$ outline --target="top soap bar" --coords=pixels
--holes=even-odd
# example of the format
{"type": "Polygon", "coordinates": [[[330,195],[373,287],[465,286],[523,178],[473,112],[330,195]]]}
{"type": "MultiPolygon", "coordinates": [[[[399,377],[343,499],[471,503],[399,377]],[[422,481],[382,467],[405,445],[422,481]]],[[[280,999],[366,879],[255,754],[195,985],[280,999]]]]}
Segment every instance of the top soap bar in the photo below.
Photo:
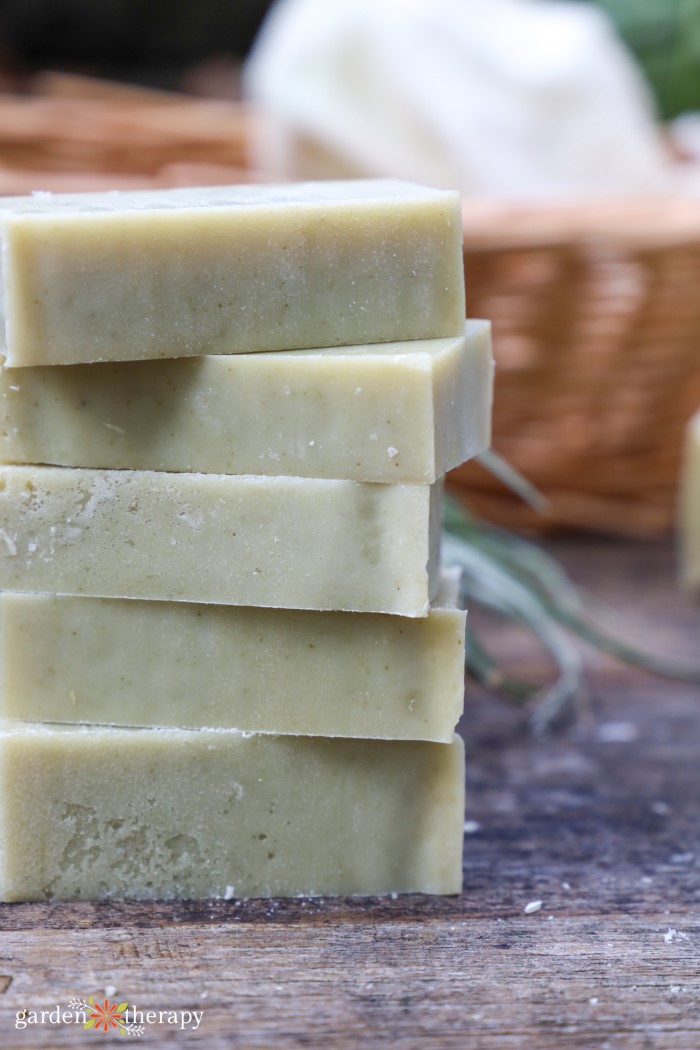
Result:
{"type": "Polygon", "coordinates": [[[329,346],[455,336],[462,332],[465,315],[460,202],[458,194],[391,180],[360,180],[275,186],[246,186],[62,195],[44,194],[4,201],[0,209],[4,346],[7,364],[13,367],[178,357],[329,346]]]}

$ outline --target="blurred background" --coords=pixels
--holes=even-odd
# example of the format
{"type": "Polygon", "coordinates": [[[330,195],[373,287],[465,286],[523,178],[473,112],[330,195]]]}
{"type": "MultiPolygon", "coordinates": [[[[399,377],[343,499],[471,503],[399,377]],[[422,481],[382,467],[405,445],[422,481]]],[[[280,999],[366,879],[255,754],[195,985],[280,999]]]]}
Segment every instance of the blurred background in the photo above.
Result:
{"type": "Polygon", "coordinates": [[[167,8],[138,0],[5,0],[0,9],[0,194],[363,175],[396,175],[460,189],[463,199],[468,313],[493,319],[498,364],[493,446],[549,498],[547,514],[536,514],[478,465],[469,464],[452,475],[452,484],[489,520],[541,530],[577,527],[641,536],[666,534],[673,528],[685,427],[700,397],[700,0],[356,0],[351,5],[337,0],[171,0],[167,8]]]}

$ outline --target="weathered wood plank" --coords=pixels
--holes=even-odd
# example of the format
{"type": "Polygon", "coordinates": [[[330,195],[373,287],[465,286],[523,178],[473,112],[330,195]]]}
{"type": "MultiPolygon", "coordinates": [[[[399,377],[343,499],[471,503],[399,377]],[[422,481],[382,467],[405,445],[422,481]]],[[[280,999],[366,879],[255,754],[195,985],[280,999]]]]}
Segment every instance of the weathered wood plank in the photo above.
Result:
{"type": "MultiPolygon", "coordinates": [[[[683,916],[578,916],[547,909],[526,918],[504,904],[504,915],[446,920],[417,918],[378,919],[370,907],[362,918],[325,905],[326,915],[282,923],[188,923],[148,929],[82,930],[51,938],[38,929],[25,933],[15,959],[2,961],[15,973],[3,1011],[3,1046],[77,1046],[76,1027],[11,1029],[14,1007],[45,1008],[111,986],[140,1009],[205,1011],[199,1031],[178,1032],[178,1044],[247,1047],[354,1047],[367,1040],[371,1045],[461,1047],[488,1045],[506,1048],[635,1047],[691,1048],[700,1045],[700,962],[697,949],[700,921],[683,916]]],[[[175,1029],[161,1025],[148,1027],[148,1041],[174,1042],[175,1029]]]]}

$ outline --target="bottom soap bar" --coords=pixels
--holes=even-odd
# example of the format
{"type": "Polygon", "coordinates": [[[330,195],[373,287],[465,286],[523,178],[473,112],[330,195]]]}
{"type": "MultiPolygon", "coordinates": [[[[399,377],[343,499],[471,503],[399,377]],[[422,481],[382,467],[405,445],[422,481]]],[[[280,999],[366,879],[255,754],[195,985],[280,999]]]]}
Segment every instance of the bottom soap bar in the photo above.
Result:
{"type": "Polygon", "coordinates": [[[6,722],[0,732],[0,897],[1,901],[135,899],[383,894],[391,892],[460,893],[464,794],[463,744],[457,736],[448,744],[244,735],[233,730],[185,730],[52,727],[6,722]]]}

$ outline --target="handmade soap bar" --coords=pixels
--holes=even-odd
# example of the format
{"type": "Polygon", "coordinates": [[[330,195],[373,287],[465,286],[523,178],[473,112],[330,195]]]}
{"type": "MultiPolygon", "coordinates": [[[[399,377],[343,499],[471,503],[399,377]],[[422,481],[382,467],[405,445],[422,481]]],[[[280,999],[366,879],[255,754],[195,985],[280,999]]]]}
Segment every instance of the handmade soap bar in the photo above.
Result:
{"type": "Polygon", "coordinates": [[[465,615],[441,593],[427,617],[413,619],[379,614],[305,611],[4,593],[0,598],[0,717],[41,722],[95,723],[140,726],[217,727],[282,734],[449,741],[463,709],[465,615]]]}
{"type": "Polygon", "coordinates": [[[438,585],[441,485],[385,485],[317,479],[130,471],[102,471],[76,468],[9,466],[0,468],[0,590],[189,601],[222,604],[400,613],[411,616],[424,616],[438,585]]]}
{"type": "Polygon", "coordinates": [[[689,422],[686,432],[685,451],[680,490],[680,518],[679,522],[681,571],[683,584],[690,590],[700,590],[700,411],[689,422]]]}
{"type": "Polygon", "coordinates": [[[424,340],[350,348],[224,356],[162,361],[1,370],[0,375],[0,460],[18,463],[50,463],[71,466],[339,478],[383,482],[430,482],[489,446],[492,373],[489,324],[470,320],[463,336],[441,340],[424,340]]]}
{"type": "Polygon", "coordinates": [[[6,723],[0,732],[0,764],[4,775],[0,800],[0,899],[7,901],[48,899],[173,898],[372,894],[395,892],[458,893],[461,888],[461,854],[464,805],[463,746],[458,737],[448,744],[244,735],[232,730],[197,730],[52,727],[6,723]]]}
{"type": "Polygon", "coordinates": [[[43,194],[4,202],[0,210],[5,353],[10,366],[142,359],[313,347],[459,335],[465,321],[460,196],[393,180],[359,181],[60,195],[43,194]]]}

